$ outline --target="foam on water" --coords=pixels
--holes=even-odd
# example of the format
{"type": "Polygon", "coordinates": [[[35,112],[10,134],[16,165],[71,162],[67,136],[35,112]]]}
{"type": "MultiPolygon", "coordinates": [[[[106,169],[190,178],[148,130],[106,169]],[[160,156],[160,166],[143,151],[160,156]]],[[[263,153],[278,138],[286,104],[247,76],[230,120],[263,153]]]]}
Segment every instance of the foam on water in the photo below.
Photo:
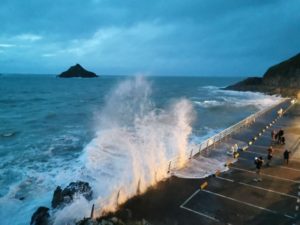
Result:
{"type": "Polygon", "coordinates": [[[259,109],[263,109],[264,108],[273,105],[281,99],[279,96],[272,95],[274,96],[266,95],[261,93],[255,92],[243,92],[237,91],[223,90],[218,87],[210,86],[205,86],[200,88],[200,90],[209,90],[211,97],[211,99],[207,99],[201,100],[195,97],[193,102],[197,105],[204,108],[228,107],[235,108],[243,107],[248,106],[253,106],[259,109]]]}

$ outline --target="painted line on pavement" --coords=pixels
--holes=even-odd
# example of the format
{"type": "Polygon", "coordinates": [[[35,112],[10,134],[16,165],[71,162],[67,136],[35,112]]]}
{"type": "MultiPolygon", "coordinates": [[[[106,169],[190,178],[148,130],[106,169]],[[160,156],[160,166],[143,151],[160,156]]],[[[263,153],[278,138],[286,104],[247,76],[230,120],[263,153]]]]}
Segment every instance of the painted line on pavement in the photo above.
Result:
{"type": "Polygon", "coordinates": [[[219,220],[206,214],[193,210],[184,206],[180,206],[180,208],[181,208],[194,213],[207,218],[217,222],[221,222],[219,220]]]}
{"type": "Polygon", "coordinates": [[[218,176],[215,177],[218,179],[225,180],[230,182],[234,182],[234,180],[222,177],[218,176]]]}
{"type": "Polygon", "coordinates": [[[271,144],[266,146],[261,145],[257,145],[255,144],[250,148],[261,148],[267,151],[268,147],[271,145],[275,151],[279,151],[283,149],[279,148],[277,148],[272,145],[272,142],[271,144]]]}
{"type": "MultiPolygon", "coordinates": [[[[253,204],[246,202],[235,199],[218,193],[206,190],[202,190],[202,192],[205,192],[209,194],[213,195],[230,200],[241,204],[249,206],[255,208],[272,213],[272,214],[283,215],[281,214],[276,211],[266,208],[253,204]]],[[[284,214],[283,216],[284,216],[290,219],[294,219],[295,218],[288,215],[284,214]]]]}
{"type": "Polygon", "coordinates": [[[199,189],[195,191],[185,202],[180,205],[180,209],[181,208],[194,213],[196,214],[212,220],[217,222],[221,222],[219,220],[215,218],[204,213],[199,212],[192,209],[186,207],[185,204],[186,204],[197,194],[202,190],[199,189]]]}
{"type": "MultiPolygon", "coordinates": [[[[287,169],[295,171],[300,172],[300,169],[296,169],[291,167],[276,165],[274,165],[275,168],[278,167],[280,168],[287,169]]],[[[246,161],[250,161],[253,159],[249,159],[242,157],[237,158],[240,160],[246,161]]]]}
{"type": "MultiPolygon", "coordinates": [[[[248,184],[243,182],[235,181],[237,182],[236,183],[246,186],[256,189],[258,189],[269,192],[281,195],[287,197],[293,198],[295,199],[299,198],[297,196],[288,194],[281,192],[270,189],[268,189],[258,186],[250,184],[248,184]]],[[[231,182],[235,182],[234,180],[224,178],[220,177],[216,177],[219,179],[224,180],[231,182]]]]}
{"type": "MultiPolygon", "coordinates": [[[[287,181],[299,184],[300,182],[300,181],[290,179],[276,176],[263,173],[260,173],[261,175],[270,177],[276,179],[287,181]]],[[[254,174],[257,172],[249,170],[240,168],[239,167],[235,167],[231,166],[230,168],[236,170],[242,171],[254,174]]]]}
{"type": "Polygon", "coordinates": [[[200,189],[199,189],[195,191],[184,203],[182,203],[180,207],[184,206],[186,204],[198,193],[199,193],[200,189]]]}

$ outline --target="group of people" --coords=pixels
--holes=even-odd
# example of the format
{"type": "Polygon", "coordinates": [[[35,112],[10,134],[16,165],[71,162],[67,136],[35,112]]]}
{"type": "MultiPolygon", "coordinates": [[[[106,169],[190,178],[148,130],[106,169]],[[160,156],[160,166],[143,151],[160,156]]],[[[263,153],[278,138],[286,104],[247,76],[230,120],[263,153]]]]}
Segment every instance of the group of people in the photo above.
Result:
{"type": "Polygon", "coordinates": [[[285,141],[284,132],[281,128],[277,133],[274,129],[271,133],[272,141],[275,142],[277,142],[279,144],[285,144],[285,141]]]}
{"type": "MultiPolygon", "coordinates": [[[[263,157],[261,156],[257,157],[255,157],[255,161],[254,162],[256,166],[257,179],[254,180],[256,181],[261,181],[260,172],[262,167],[264,163],[263,157]]],[[[270,146],[267,150],[267,159],[266,166],[268,166],[268,168],[271,164],[274,152],[274,150],[272,146],[270,146]]],[[[272,131],[272,140],[282,140],[284,133],[284,132],[281,128],[277,133],[274,131],[272,131]]],[[[289,163],[290,151],[286,149],[283,153],[283,157],[284,163],[288,164],[289,163]]],[[[285,140],[282,141],[277,141],[278,144],[285,144],[285,140]]]]}

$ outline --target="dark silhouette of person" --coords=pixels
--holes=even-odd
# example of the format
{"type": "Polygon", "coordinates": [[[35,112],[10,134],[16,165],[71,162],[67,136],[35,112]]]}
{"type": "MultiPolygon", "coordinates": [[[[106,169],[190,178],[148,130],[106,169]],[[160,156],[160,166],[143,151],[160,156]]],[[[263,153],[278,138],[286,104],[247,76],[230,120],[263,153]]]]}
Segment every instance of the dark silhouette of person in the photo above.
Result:
{"type": "Polygon", "coordinates": [[[288,151],[287,148],[284,152],[283,157],[284,155],[284,160],[286,163],[287,165],[289,163],[289,159],[290,151],[288,151]]]}
{"type": "Polygon", "coordinates": [[[261,166],[262,168],[263,162],[264,162],[262,157],[260,156],[261,157],[256,157],[255,159],[256,169],[257,179],[254,180],[257,181],[262,181],[261,177],[260,176],[261,166]]]}

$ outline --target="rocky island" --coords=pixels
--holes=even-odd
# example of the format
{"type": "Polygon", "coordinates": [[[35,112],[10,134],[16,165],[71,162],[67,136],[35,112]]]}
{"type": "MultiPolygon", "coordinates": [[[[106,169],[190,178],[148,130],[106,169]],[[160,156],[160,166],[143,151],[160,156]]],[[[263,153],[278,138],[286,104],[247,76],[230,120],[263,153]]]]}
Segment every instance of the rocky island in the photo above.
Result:
{"type": "Polygon", "coordinates": [[[291,58],[273,66],[268,69],[262,77],[250,77],[244,80],[233,85],[229,86],[224,89],[228,90],[247,91],[251,91],[262,92],[268,94],[279,94],[283,96],[292,96],[296,97],[300,92],[300,53],[291,58]]]}
{"type": "Polygon", "coordinates": [[[98,77],[95,73],[88,71],[81,66],[80,64],[75,64],[77,65],[72,66],[66,71],[62,72],[58,77],[63,78],[71,78],[76,77],[87,78],[91,78],[98,77]]]}

